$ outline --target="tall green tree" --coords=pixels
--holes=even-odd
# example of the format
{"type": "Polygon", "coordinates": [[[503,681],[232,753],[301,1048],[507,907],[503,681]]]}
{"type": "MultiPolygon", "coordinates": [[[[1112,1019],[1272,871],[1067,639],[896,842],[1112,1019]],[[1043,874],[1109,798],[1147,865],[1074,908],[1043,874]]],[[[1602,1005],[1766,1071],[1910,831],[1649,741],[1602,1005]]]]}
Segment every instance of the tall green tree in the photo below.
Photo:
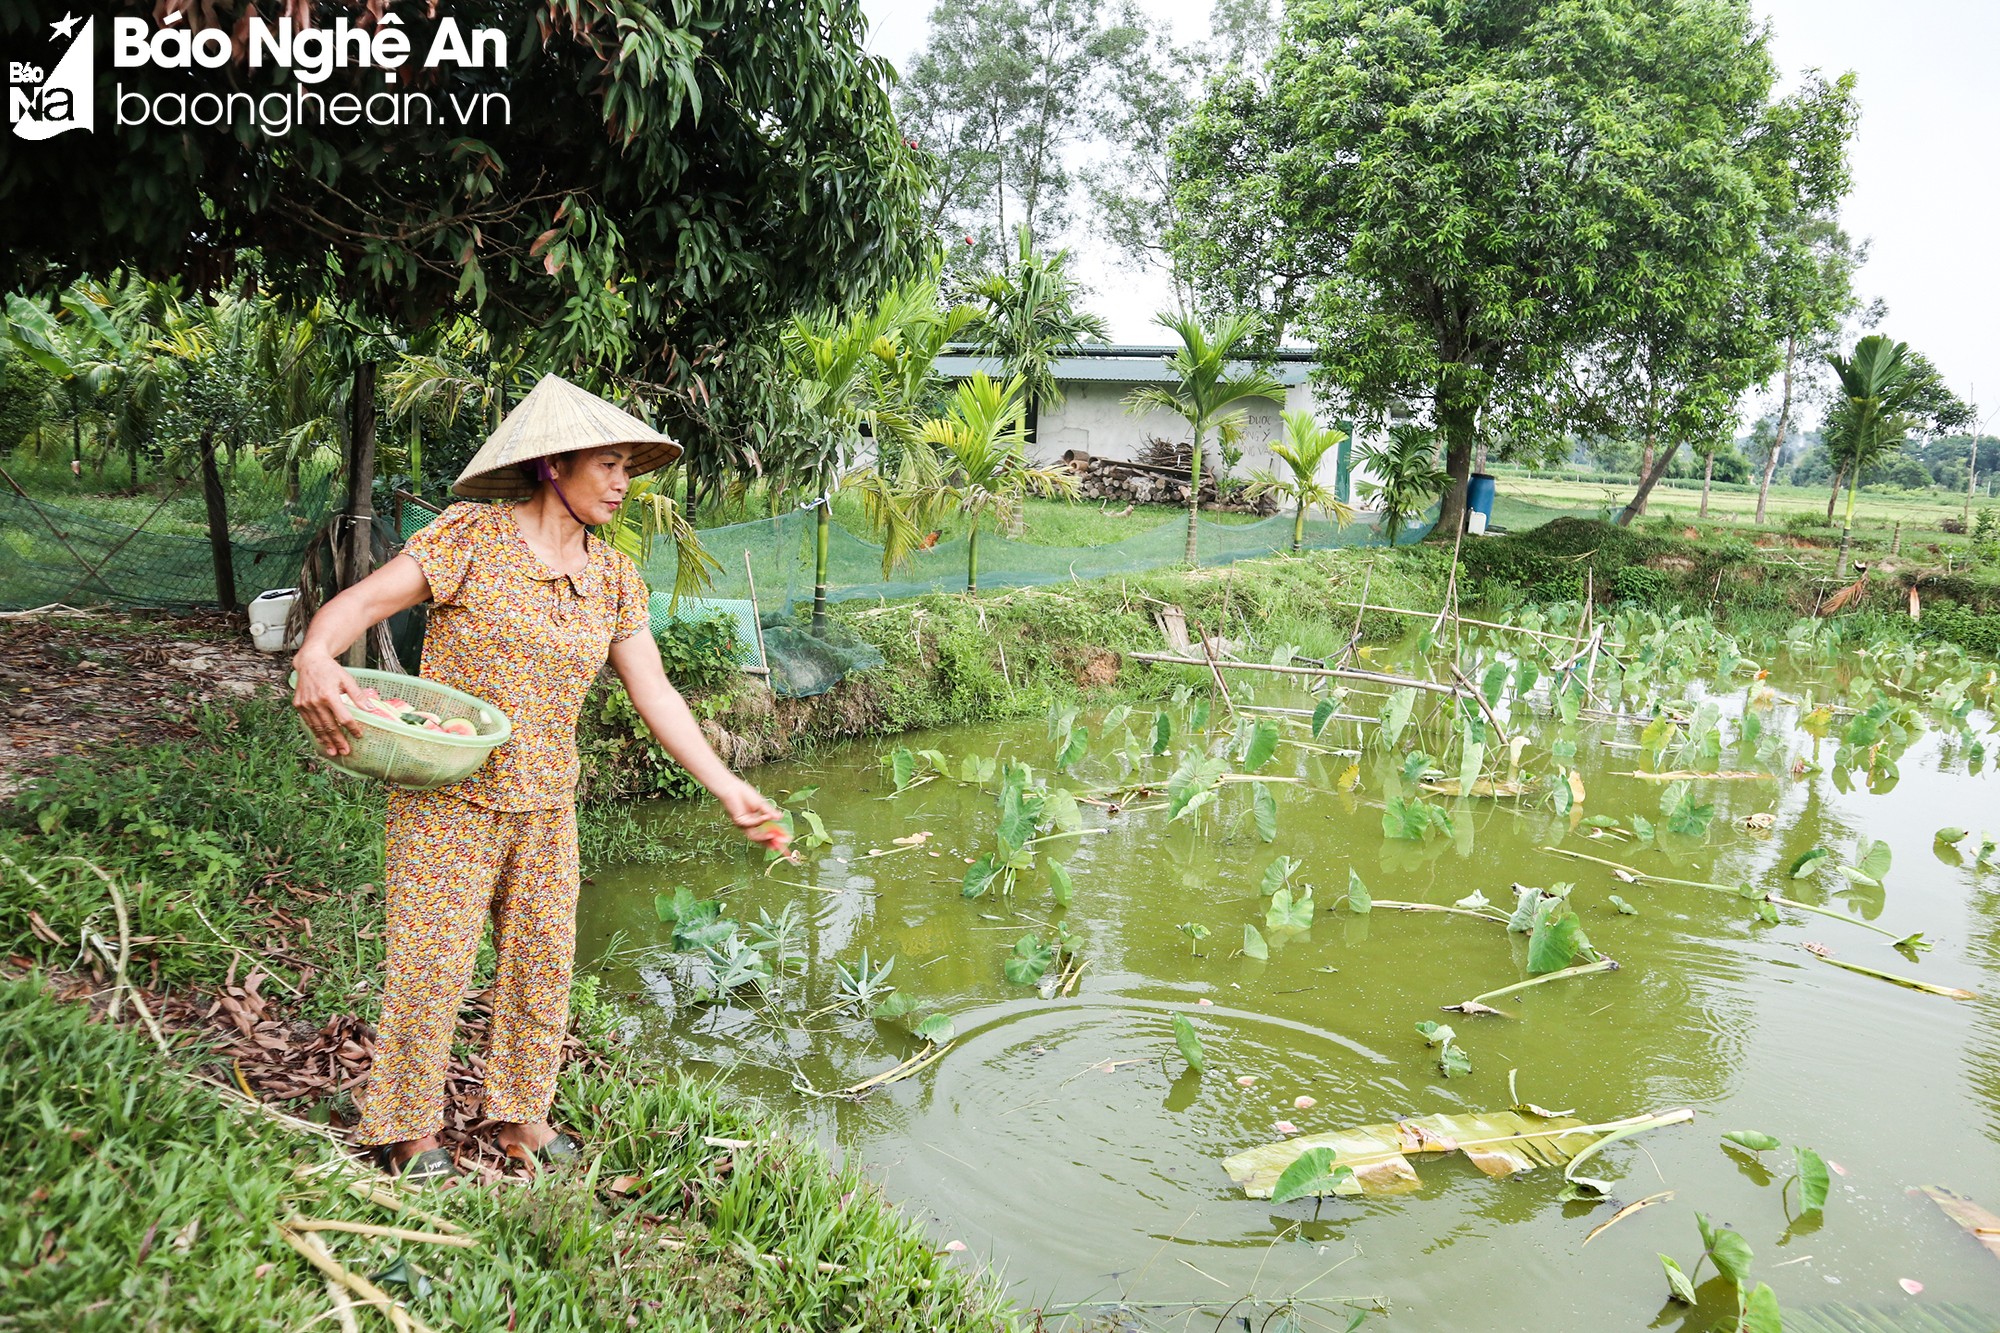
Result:
{"type": "Polygon", "coordinates": [[[1104,100],[1104,75],[1145,37],[1130,13],[1110,10],[1104,0],[939,0],[930,13],[928,41],[909,68],[895,100],[904,128],[936,164],[925,214],[955,265],[982,263],[1005,251],[1017,226],[1039,235],[1054,235],[1067,226],[1069,202],[1077,182],[1068,150],[1094,131],[1104,100]]]}
{"type": "Polygon", "coordinates": [[[977,277],[966,294],[979,313],[965,331],[974,346],[998,359],[1006,378],[1020,380],[1024,396],[1026,440],[1032,447],[1042,406],[1059,406],[1065,399],[1053,365],[1063,350],[1081,344],[1106,342],[1108,326],[1102,316],[1081,308],[1081,288],[1069,271],[1070,252],[1063,248],[1047,253],[1036,248],[1030,228],[1025,223],[1016,230],[1013,262],[977,277]]]}
{"type": "Polygon", "coordinates": [[[1819,370],[1826,365],[1845,320],[1859,305],[1852,283],[1853,272],[1866,260],[1866,244],[1857,244],[1829,216],[1813,213],[1782,218],[1770,232],[1767,305],[1774,330],[1780,337],[1779,406],[1760,480],[1755,522],[1766,522],[1769,490],[1793,424],[1797,402],[1815,390],[1819,370]]]}
{"type": "MultiPolygon", "coordinates": [[[[1255,301],[1284,331],[1299,330],[1323,350],[1326,377],[1371,414],[1419,402],[1444,441],[1448,477],[1437,532],[1450,535],[1462,522],[1466,481],[1482,435],[1518,452],[1603,424],[1602,399],[1578,391],[1577,371],[1635,316],[1669,225],[1744,210],[1757,182],[1736,159],[1755,135],[1771,69],[1745,0],[1661,4],[1630,0],[1585,5],[1545,0],[1467,6],[1455,0],[1300,0],[1291,5],[1266,88],[1246,77],[1218,81],[1176,144],[1180,228],[1175,241],[1210,300],[1255,301]]],[[[1755,239],[1734,223],[1717,228],[1717,245],[1743,247],[1755,239]]]]}
{"type": "MultiPolygon", "coordinates": [[[[1734,433],[1736,403],[1749,388],[1781,370],[1784,346],[1809,338],[1846,313],[1837,256],[1827,256],[1834,272],[1812,272],[1812,234],[1850,188],[1847,147],[1856,119],[1851,76],[1831,84],[1815,76],[1791,96],[1769,100],[1776,74],[1758,40],[1746,33],[1747,55],[1732,67],[1737,90],[1730,121],[1697,126],[1692,138],[1664,145],[1678,161],[1691,153],[1724,154],[1691,188],[1664,188],[1647,199],[1645,215],[1632,220],[1632,262],[1616,277],[1625,314],[1608,340],[1606,382],[1619,387],[1610,396],[1639,427],[1643,445],[1639,486],[1619,517],[1621,524],[1644,512],[1648,497],[1684,443],[1711,450],[1734,433]]],[[[1715,71],[1690,68],[1689,77],[1712,78],[1715,71]]]]}
{"type": "Polygon", "coordinates": [[[1206,326],[1192,314],[1163,312],[1154,319],[1178,338],[1180,345],[1166,360],[1177,382],[1171,387],[1144,385],[1128,394],[1126,401],[1130,411],[1164,410],[1185,419],[1192,432],[1190,473],[1184,561],[1190,569],[1198,565],[1197,541],[1199,502],[1206,441],[1211,430],[1230,431],[1241,423],[1249,400],[1283,401],[1284,387],[1266,368],[1246,361],[1264,327],[1260,317],[1249,313],[1226,316],[1206,326]]]}

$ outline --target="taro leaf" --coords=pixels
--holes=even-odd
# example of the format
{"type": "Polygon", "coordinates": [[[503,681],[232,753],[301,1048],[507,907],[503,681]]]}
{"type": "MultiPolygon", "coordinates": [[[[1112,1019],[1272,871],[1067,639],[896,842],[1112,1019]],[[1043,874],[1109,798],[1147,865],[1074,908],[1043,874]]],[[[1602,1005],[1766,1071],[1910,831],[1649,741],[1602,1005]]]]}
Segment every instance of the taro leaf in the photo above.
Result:
{"type": "Polygon", "coordinates": [[[1482,693],[1488,705],[1492,707],[1497,707],[1504,692],[1509,672],[1505,661],[1496,659],[1485,671],[1482,681],[1482,693]]]}
{"type": "Polygon", "coordinates": [[[1451,1042],[1455,1037],[1455,1031],[1451,1026],[1430,1020],[1417,1022],[1416,1029],[1424,1038],[1427,1044],[1434,1047],[1451,1042]]]}
{"type": "Polygon", "coordinates": [[[1245,956],[1260,961],[1268,960],[1269,955],[1268,946],[1262,935],[1253,924],[1245,923],[1243,930],[1243,942],[1242,951],[1245,956]]]}
{"type": "MultiPolygon", "coordinates": [[[[672,895],[657,893],[654,899],[657,919],[662,922],[678,922],[703,906],[703,901],[697,899],[691,890],[683,885],[675,889],[672,895]]],[[[719,903],[715,910],[719,914],[719,903]]]]}
{"type": "Polygon", "coordinates": [[[1537,975],[1567,968],[1589,946],[1576,913],[1564,906],[1543,916],[1537,923],[1530,939],[1527,965],[1530,973],[1537,975]]]}
{"type": "Polygon", "coordinates": [[[1661,714],[1653,719],[1641,733],[1640,744],[1642,748],[1651,751],[1660,751],[1672,735],[1674,723],[1671,717],[1665,714],[1661,714]]]}
{"type": "Polygon", "coordinates": [[[1203,696],[1195,700],[1190,712],[1189,729],[1196,732],[1206,731],[1210,719],[1212,706],[1209,697],[1203,696]]]}
{"type": "Polygon", "coordinates": [[[1619,895],[1613,894],[1608,898],[1611,904],[1620,914],[1636,916],[1640,914],[1639,910],[1619,895]]]}
{"type": "Polygon", "coordinates": [[[1301,863],[1292,858],[1281,855],[1271,863],[1263,873],[1259,892],[1264,896],[1269,896],[1286,885],[1301,863]]]}
{"type": "Polygon", "coordinates": [[[1120,704],[1115,706],[1104,715],[1100,722],[1100,735],[1107,735],[1124,723],[1131,713],[1131,706],[1126,704],[1120,704]]]}
{"type": "Polygon", "coordinates": [[[1083,827],[1083,819],[1075,796],[1066,788],[1056,788],[1045,795],[1042,802],[1042,814],[1056,830],[1072,834],[1083,827]]]}
{"type": "Polygon", "coordinates": [[[1660,1253],[1660,1259],[1670,1286],[1670,1292],[1672,1299],[1683,1304],[1696,1305],[1698,1297],[1690,1280],[1674,1259],[1660,1253]]]}
{"type": "Polygon", "coordinates": [[[1336,1164],[1336,1151],[1323,1146],[1302,1154],[1279,1176],[1272,1189],[1271,1203],[1280,1204],[1308,1195],[1316,1196],[1340,1192],[1341,1185],[1352,1179],[1351,1168],[1336,1164]]]}
{"type": "Polygon", "coordinates": [[[1052,896],[1058,906],[1067,907],[1071,902],[1073,894],[1073,881],[1065,866],[1059,862],[1052,860],[1046,862],[1045,867],[1052,896]]]}
{"type": "Polygon", "coordinates": [[[1065,744],[1056,759],[1056,769],[1066,770],[1082,760],[1087,754],[1090,741],[1090,734],[1087,728],[1077,726],[1070,729],[1065,744]]]}
{"type": "Polygon", "coordinates": [[[1313,895],[1310,888],[1303,889],[1296,899],[1288,887],[1281,887],[1273,893],[1266,915],[1266,926],[1273,930],[1290,929],[1302,930],[1310,928],[1314,913],[1313,895]]]}
{"type": "Polygon", "coordinates": [[[808,847],[826,845],[831,839],[820,816],[809,808],[796,812],[805,819],[809,827],[809,832],[804,841],[808,847]]]}
{"type": "Polygon", "coordinates": [[[993,853],[988,853],[966,869],[962,883],[962,896],[969,899],[979,897],[984,894],[1000,871],[1000,865],[993,853]]]}
{"type": "Polygon", "coordinates": [[[1532,886],[1516,884],[1515,888],[1517,893],[1517,904],[1508,922],[1508,931],[1524,933],[1534,930],[1542,896],[1540,889],[1532,886]]]}
{"type": "Polygon", "coordinates": [[[1519,661],[1516,675],[1515,688],[1517,697],[1525,699],[1535,687],[1539,680],[1539,672],[1535,662],[1524,656],[1519,661]]]}
{"type": "Polygon", "coordinates": [[[1782,1333],[1782,1315],[1778,1300],[1769,1284],[1759,1283],[1744,1299],[1741,1312],[1740,1333],[1782,1333]]]}
{"type": "Polygon", "coordinates": [[[1033,838],[1042,811],[1042,798],[1010,782],[1003,787],[1000,805],[1000,817],[995,836],[1002,847],[1011,850],[1020,850],[1033,838]]]}
{"type": "Polygon", "coordinates": [[[1557,701],[1559,711],[1562,722],[1566,725],[1575,725],[1579,719],[1582,703],[1584,685],[1580,677],[1572,676],[1569,687],[1562,692],[1557,701]]]}
{"type": "Polygon", "coordinates": [[[1322,698],[1315,706],[1311,721],[1311,735],[1317,739],[1337,709],[1337,705],[1333,699],[1322,698]]]}
{"type": "Polygon", "coordinates": [[[1425,837],[1434,824],[1443,824],[1440,814],[1419,800],[1391,796],[1385,802],[1382,824],[1385,838],[1418,841],[1425,837]]]}
{"type": "Polygon", "coordinates": [[[1801,729],[1817,738],[1825,738],[1829,733],[1833,715],[1829,707],[1822,706],[1813,710],[1798,721],[1801,729]]]}
{"type": "Polygon", "coordinates": [[[1801,1198],[1801,1213],[1810,1213],[1822,1211],[1830,1189],[1829,1169],[1823,1158],[1814,1150],[1802,1147],[1795,1149],[1801,1198]]]}
{"type": "Polygon", "coordinates": [[[1391,692],[1381,712],[1378,733],[1385,749],[1393,750],[1414,709],[1417,691],[1409,687],[1401,687],[1391,692]]]}
{"type": "Polygon", "coordinates": [[[1952,826],[1948,826],[1937,830],[1934,836],[1936,842],[1954,845],[1962,841],[1969,836],[1969,830],[1952,826]]]}
{"type": "Polygon", "coordinates": [[[1413,752],[1406,757],[1401,769],[1403,778],[1407,782],[1415,782],[1421,778],[1434,762],[1428,754],[1420,750],[1413,752]]]}
{"type": "Polygon", "coordinates": [[[1454,1043],[1447,1043],[1440,1053],[1439,1066],[1442,1073],[1447,1079],[1467,1075],[1472,1071],[1472,1064],[1469,1057],[1463,1049],[1454,1043]]]}
{"type": "Polygon", "coordinates": [[[1697,1222],[1702,1234],[1706,1252],[1719,1271],[1741,1290],[1748,1276],[1754,1253],[1747,1241],[1737,1233],[1727,1228],[1711,1226],[1703,1215],[1697,1213],[1697,1222]]]}
{"type": "Polygon", "coordinates": [[[1030,985],[1041,979],[1054,960],[1055,950],[1028,933],[1018,941],[1002,967],[1008,982],[1019,985],[1030,985]]]}
{"type": "Polygon", "coordinates": [[[1809,877],[1815,873],[1824,862],[1830,859],[1832,854],[1827,848],[1815,847],[1800,856],[1791,863],[1789,875],[1794,879],[1801,879],[1809,877]]]}
{"type": "Polygon", "coordinates": [[[1852,882],[1865,887],[1874,888],[1881,888],[1881,882],[1864,870],[1843,864],[1836,867],[1840,874],[1852,882]]]}
{"type": "Polygon", "coordinates": [[[1176,1013],[1171,1016],[1176,1044],[1188,1066],[1198,1074],[1205,1071],[1205,1056],[1198,1036],[1190,1020],[1184,1014],[1176,1013]]]}
{"type": "Polygon", "coordinates": [[[1155,756],[1163,755],[1167,752],[1172,734],[1172,725],[1167,713],[1163,710],[1155,714],[1153,726],[1150,753],[1155,756]]]}
{"type": "Polygon", "coordinates": [[[902,1017],[918,1007],[917,1001],[907,993],[898,991],[890,995],[874,1008],[870,1016],[877,1020],[887,1021],[902,1017]]]}
{"type": "Polygon", "coordinates": [[[896,792],[900,792],[908,788],[914,776],[915,766],[915,756],[908,748],[899,746],[891,753],[892,778],[896,792]]]}
{"type": "Polygon", "coordinates": [[[1372,896],[1357,872],[1350,867],[1350,878],[1347,899],[1349,910],[1356,914],[1368,914],[1372,909],[1372,896]]]}
{"type": "Polygon", "coordinates": [[[1781,1141],[1775,1137],[1758,1131],[1746,1130],[1726,1131],[1721,1136],[1723,1140],[1754,1152],[1759,1153],[1781,1147],[1781,1141]]]}
{"type": "Polygon", "coordinates": [[[1272,842],[1276,837],[1278,814],[1275,798],[1266,783],[1258,782],[1252,784],[1252,804],[1255,827],[1258,837],[1266,843],[1272,842]]]}
{"type": "Polygon", "coordinates": [[[1658,1127],[1687,1121],[1689,1112],[1674,1112],[1593,1127],[1568,1116],[1551,1121],[1507,1111],[1430,1115],[1402,1121],[1355,1127],[1263,1145],[1229,1157],[1222,1163],[1234,1182],[1251,1198],[1266,1198],[1283,1171],[1300,1155],[1317,1147],[1333,1147],[1340,1162],[1352,1168],[1355,1176],[1334,1191],[1340,1194],[1390,1195],[1414,1191],[1421,1186],[1406,1154],[1461,1152],[1486,1175],[1499,1178],[1539,1167],[1561,1166],[1612,1131],[1658,1127]]]}
{"type": "Polygon", "coordinates": [[[737,928],[735,922],[726,918],[716,917],[711,919],[691,921],[684,920],[675,926],[674,943],[676,948],[682,950],[707,950],[720,945],[734,936],[737,928]]]}
{"type": "Polygon", "coordinates": [[[1275,752],[1279,737],[1279,731],[1276,721],[1263,719],[1256,722],[1251,731],[1248,746],[1243,763],[1246,771],[1255,771],[1268,762],[1275,752]]]}
{"type": "Polygon", "coordinates": [[[955,1034],[955,1027],[952,1020],[944,1014],[933,1014],[919,1023],[915,1030],[915,1035],[935,1046],[941,1046],[951,1041],[955,1034]]]}
{"type": "Polygon", "coordinates": [[[1455,902],[1454,906],[1469,910],[1478,910],[1488,908],[1491,904],[1482,891],[1476,890],[1471,894],[1455,902]]]}
{"type": "Polygon", "coordinates": [[[1462,746],[1461,766],[1459,772],[1459,790],[1461,794],[1472,794],[1484,761],[1485,745],[1481,742],[1468,740],[1462,746]]]}
{"type": "Polygon", "coordinates": [[[1885,840],[1876,840],[1868,848],[1861,860],[1859,868],[1878,883],[1884,880],[1890,868],[1892,855],[1890,845],[1885,840]]]}
{"type": "Polygon", "coordinates": [[[1637,837],[1643,841],[1653,841],[1656,836],[1654,825],[1644,817],[1634,813],[1631,817],[1633,831],[1637,837]]]}

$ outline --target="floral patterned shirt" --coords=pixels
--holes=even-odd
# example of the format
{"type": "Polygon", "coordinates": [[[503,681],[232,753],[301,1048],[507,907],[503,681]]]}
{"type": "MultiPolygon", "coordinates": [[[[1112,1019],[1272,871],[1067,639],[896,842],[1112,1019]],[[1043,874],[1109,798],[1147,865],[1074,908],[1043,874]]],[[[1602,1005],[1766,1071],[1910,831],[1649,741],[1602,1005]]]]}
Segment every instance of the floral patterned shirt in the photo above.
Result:
{"type": "Polygon", "coordinates": [[[471,776],[440,791],[472,804],[502,811],[550,810],[574,803],[579,770],[576,730],[585,695],[606,661],[610,645],[649,628],[648,589],[634,562],[603,541],[586,536],[587,563],[578,574],[564,575],[549,569],[530,547],[512,517],[512,504],[454,503],[435,521],[410,537],[402,550],[420,565],[432,594],[420,674],[477,696],[504,711],[512,721],[513,735],[471,776]]]}

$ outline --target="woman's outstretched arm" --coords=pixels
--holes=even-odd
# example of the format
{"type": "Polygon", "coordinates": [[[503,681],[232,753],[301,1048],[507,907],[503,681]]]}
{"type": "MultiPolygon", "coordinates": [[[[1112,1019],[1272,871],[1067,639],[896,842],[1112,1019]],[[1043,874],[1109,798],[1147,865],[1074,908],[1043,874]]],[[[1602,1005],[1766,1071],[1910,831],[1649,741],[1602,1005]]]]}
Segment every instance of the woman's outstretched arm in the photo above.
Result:
{"type": "Polygon", "coordinates": [[[611,645],[609,659],[648,728],[668,754],[712,793],[749,839],[785,856],[788,838],[775,822],[780,812],[752,786],[730,770],[708,744],[685,701],[666,678],[657,645],[649,633],[635,633],[611,645]]]}
{"type": "Polygon", "coordinates": [[[348,734],[358,738],[363,732],[339,700],[343,692],[358,699],[362,690],[336,659],[374,625],[430,599],[431,592],[422,569],[414,558],[399,554],[367,577],[330,600],[313,617],[293,664],[298,677],[293,704],[327,756],[349,754],[348,734]]]}

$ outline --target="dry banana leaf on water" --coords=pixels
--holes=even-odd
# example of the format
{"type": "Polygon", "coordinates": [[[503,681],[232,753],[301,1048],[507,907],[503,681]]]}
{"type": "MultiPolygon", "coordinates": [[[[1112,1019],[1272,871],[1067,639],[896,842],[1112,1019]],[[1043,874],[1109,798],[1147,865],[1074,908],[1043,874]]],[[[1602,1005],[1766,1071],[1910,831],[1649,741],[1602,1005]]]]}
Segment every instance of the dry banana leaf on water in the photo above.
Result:
{"type": "Polygon", "coordinates": [[[1929,1198],[1939,1209],[1996,1257],[2000,1257],[2000,1218],[1970,1198],[1947,1187],[1923,1186],[1911,1191],[1929,1198]]]}
{"type": "Polygon", "coordinates": [[[1497,1178],[1540,1167],[1563,1166],[1591,1155],[1597,1146],[1639,1131],[1691,1121],[1694,1113],[1686,1108],[1591,1125],[1573,1117],[1545,1118],[1514,1111],[1430,1116],[1299,1137],[1254,1148],[1226,1159],[1223,1167],[1249,1198],[1269,1198],[1280,1175],[1302,1154],[1314,1148],[1332,1148],[1335,1163],[1353,1171],[1332,1192],[1378,1196],[1408,1193],[1421,1187],[1408,1155],[1461,1152],[1486,1175],[1497,1178]]]}

